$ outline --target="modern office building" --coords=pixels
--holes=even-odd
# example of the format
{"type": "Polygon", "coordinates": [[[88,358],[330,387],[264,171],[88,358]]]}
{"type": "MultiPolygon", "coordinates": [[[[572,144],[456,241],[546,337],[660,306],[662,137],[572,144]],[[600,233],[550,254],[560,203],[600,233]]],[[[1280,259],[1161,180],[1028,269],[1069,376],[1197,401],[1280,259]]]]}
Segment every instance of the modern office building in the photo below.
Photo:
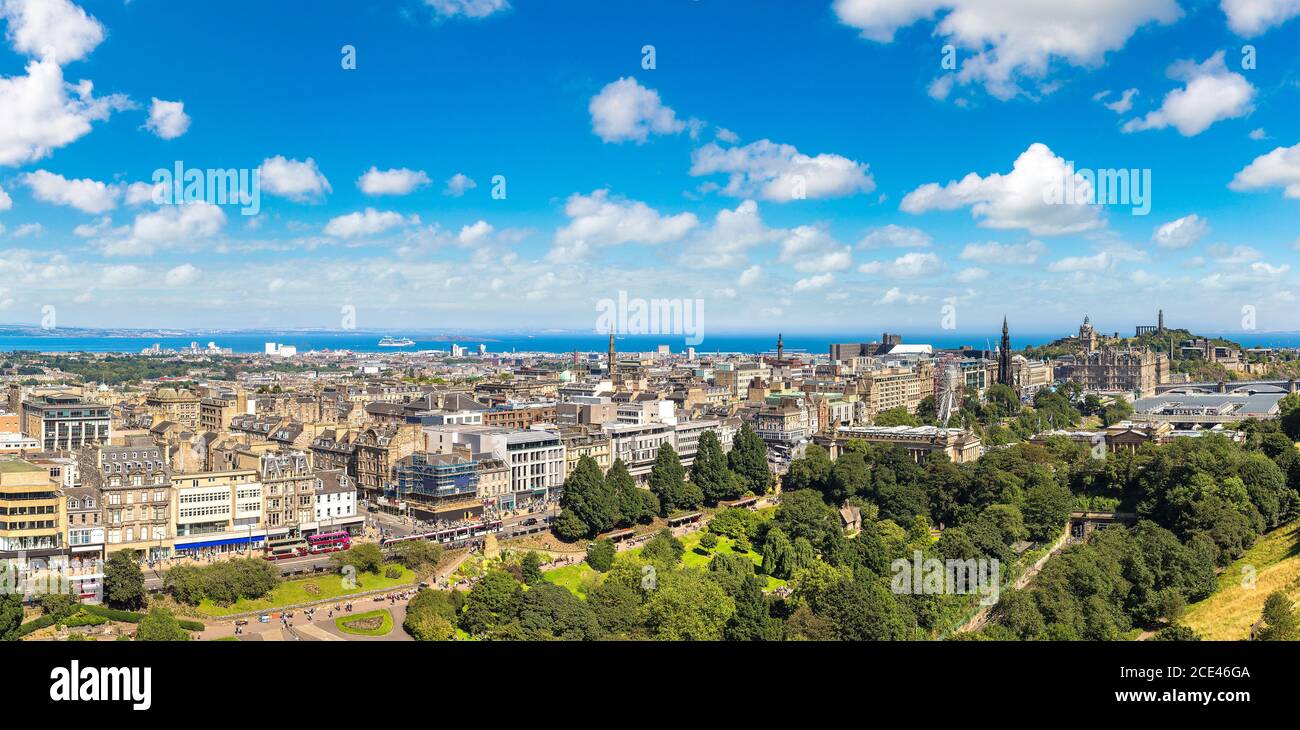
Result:
{"type": "Polygon", "coordinates": [[[39,441],[43,450],[52,452],[57,450],[74,451],[91,444],[108,444],[111,434],[111,414],[108,406],[85,401],[81,396],[69,393],[43,394],[22,401],[23,433],[39,441]]]}

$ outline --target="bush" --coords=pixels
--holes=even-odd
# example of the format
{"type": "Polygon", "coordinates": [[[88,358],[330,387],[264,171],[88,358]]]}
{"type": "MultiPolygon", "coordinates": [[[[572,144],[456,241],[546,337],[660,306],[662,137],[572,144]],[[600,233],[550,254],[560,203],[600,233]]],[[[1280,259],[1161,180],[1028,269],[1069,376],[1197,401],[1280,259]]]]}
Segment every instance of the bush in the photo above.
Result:
{"type": "Polygon", "coordinates": [[[181,628],[193,632],[200,632],[205,629],[205,625],[203,623],[193,620],[181,619],[177,621],[181,628]]]}
{"type": "Polygon", "coordinates": [[[94,605],[86,605],[81,609],[85,612],[103,617],[109,620],[134,624],[139,623],[145,614],[121,610],[113,609],[104,606],[94,605]]]}
{"type": "Polygon", "coordinates": [[[109,622],[108,618],[89,613],[80,612],[69,617],[62,622],[63,625],[70,628],[90,626],[98,626],[109,622]]]}
{"type": "Polygon", "coordinates": [[[401,568],[397,566],[389,566],[384,569],[384,574],[386,578],[395,580],[399,579],[403,576],[403,572],[401,568]]]}

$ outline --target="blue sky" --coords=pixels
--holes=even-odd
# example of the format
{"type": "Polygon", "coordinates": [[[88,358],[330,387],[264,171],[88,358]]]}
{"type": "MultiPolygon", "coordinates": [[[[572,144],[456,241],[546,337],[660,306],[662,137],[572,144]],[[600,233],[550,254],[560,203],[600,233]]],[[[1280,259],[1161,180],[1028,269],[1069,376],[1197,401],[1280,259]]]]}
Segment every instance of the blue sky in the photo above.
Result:
{"type": "Polygon", "coordinates": [[[1023,332],[1064,331],[1089,314],[1102,330],[1128,330],[1163,307],[1171,324],[1230,332],[1246,324],[1268,332],[1300,329],[1293,296],[1300,225],[1300,6],[1295,0],[884,0],[588,2],[579,0],[395,0],[383,3],[165,3],[158,0],[0,0],[0,290],[0,322],[38,322],[44,305],[55,304],[61,325],[141,327],[337,327],[345,304],[364,328],[593,328],[600,298],[701,298],[710,331],[937,331],[944,321],[982,334],[1006,312],[1023,332]],[[147,182],[179,161],[187,168],[261,170],[260,211],[248,217],[236,205],[158,205],[147,182]],[[1068,176],[1066,162],[1079,174],[1107,169],[1150,171],[1150,205],[1047,204],[1043,190],[1068,176]],[[355,48],[356,69],[343,69],[343,47],[355,48]],[[495,176],[505,178],[505,197],[493,197],[495,176]]]}

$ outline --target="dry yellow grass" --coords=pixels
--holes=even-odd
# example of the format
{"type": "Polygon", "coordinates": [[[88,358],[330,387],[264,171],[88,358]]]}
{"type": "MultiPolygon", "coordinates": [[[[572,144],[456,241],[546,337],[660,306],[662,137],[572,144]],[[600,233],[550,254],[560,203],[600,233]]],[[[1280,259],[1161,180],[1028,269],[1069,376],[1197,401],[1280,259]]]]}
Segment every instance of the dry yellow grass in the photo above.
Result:
{"type": "Polygon", "coordinates": [[[1300,520],[1282,527],[1264,536],[1238,560],[1219,575],[1217,590],[1210,597],[1189,607],[1180,622],[1196,631],[1204,640],[1244,640],[1249,638],[1251,625],[1260,619],[1264,602],[1271,592],[1282,590],[1294,601],[1300,594],[1300,520]],[[1254,587],[1249,587],[1248,579],[1253,568],[1255,578],[1254,587]]]}

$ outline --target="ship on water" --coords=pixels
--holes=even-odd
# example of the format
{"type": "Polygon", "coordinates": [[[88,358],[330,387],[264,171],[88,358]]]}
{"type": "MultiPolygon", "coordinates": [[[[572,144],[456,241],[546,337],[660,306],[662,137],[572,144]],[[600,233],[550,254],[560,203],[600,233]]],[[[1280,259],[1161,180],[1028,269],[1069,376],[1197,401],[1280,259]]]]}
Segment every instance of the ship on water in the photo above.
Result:
{"type": "Polygon", "coordinates": [[[404,347],[414,345],[414,341],[406,337],[397,338],[386,336],[379,341],[378,346],[381,347],[404,347]]]}

